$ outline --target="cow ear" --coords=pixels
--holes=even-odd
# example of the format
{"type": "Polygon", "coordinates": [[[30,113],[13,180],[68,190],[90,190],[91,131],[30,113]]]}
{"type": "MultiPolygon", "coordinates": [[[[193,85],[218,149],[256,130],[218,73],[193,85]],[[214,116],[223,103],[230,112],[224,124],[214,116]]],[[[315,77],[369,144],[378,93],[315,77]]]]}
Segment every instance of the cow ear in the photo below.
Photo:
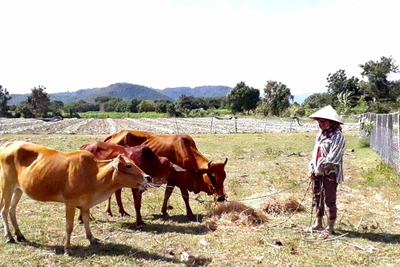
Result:
{"type": "Polygon", "coordinates": [[[177,172],[185,172],[186,170],[179,166],[171,162],[170,163],[170,168],[176,171],[177,172]]]}
{"type": "Polygon", "coordinates": [[[228,160],[228,158],[226,158],[223,164],[224,164],[224,166],[227,164],[228,160]]]}

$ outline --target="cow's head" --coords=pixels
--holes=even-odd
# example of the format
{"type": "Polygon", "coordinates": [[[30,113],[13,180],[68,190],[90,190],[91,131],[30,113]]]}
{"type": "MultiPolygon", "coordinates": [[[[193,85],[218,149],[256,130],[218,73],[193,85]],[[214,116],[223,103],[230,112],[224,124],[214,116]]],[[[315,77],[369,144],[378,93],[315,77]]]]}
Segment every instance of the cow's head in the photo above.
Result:
{"type": "Polygon", "coordinates": [[[152,178],[141,170],[135,163],[135,162],[124,155],[120,154],[110,162],[115,170],[114,172],[113,179],[118,183],[124,187],[137,188],[141,189],[146,187],[147,183],[152,182],[152,178]]]}
{"type": "Polygon", "coordinates": [[[225,193],[224,186],[224,182],[226,177],[225,166],[228,160],[227,157],[223,163],[213,163],[212,160],[208,162],[207,167],[208,168],[201,168],[196,170],[196,173],[201,173],[204,181],[207,185],[211,194],[215,196],[217,201],[224,201],[227,199],[227,195],[225,193]]]}

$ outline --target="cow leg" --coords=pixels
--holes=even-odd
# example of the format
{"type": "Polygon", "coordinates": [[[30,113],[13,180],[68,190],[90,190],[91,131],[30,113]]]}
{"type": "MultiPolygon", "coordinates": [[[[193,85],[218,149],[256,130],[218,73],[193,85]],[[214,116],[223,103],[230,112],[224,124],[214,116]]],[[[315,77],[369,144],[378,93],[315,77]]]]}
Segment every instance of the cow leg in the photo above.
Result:
{"type": "Polygon", "coordinates": [[[138,189],[133,189],[132,187],[132,193],[134,202],[134,206],[136,214],[136,227],[139,228],[143,228],[143,225],[145,225],[141,215],[141,206],[142,192],[138,189]]]}
{"type": "Polygon", "coordinates": [[[115,193],[117,204],[119,208],[119,212],[122,217],[125,216],[130,216],[130,214],[129,214],[124,210],[122,202],[122,189],[120,189],[115,192],[115,193]]]}
{"type": "Polygon", "coordinates": [[[96,245],[100,243],[100,241],[94,237],[90,229],[89,220],[89,209],[83,208],[81,210],[82,215],[82,219],[84,223],[86,233],[86,237],[90,242],[91,245],[96,245]]]}
{"type": "Polygon", "coordinates": [[[111,217],[114,215],[112,215],[111,206],[111,196],[110,196],[107,201],[106,204],[106,208],[105,212],[111,217]]]}
{"type": "Polygon", "coordinates": [[[66,240],[64,246],[64,255],[69,256],[71,255],[71,243],[70,245],[71,236],[73,229],[74,220],[75,212],[75,206],[69,205],[66,204],[66,240]]]}
{"type": "Polygon", "coordinates": [[[11,189],[6,190],[3,186],[2,191],[2,196],[0,205],[1,209],[1,215],[3,220],[4,230],[4,236],[6,239],[6,243],[15,243],[15,241],[10,231],[8,220],[8,216],[12,197],[12,193],[13,194],[11,189]]]}
{"type": "Polygon", "coordinates": [[[186,210],[187,217],[191,220],[193,220],[195,218],[193,213],[190,207],[189,200],[189,193],[187,189],[187,188],[180,187],[181,194],[184,201],[185,202],[186,210]]]}
{"type": "Polygon", "coordinates": [[[168,202],[171,195],[174,189],[175,185],[175,183],[173,181],[169,180],[167,182],[167,186],[165,192],[163,204],[161,211],[164,217],[165,217],[169,216],[168,211],[168,202]]]}
{"type": "Polygon", "coordinates": [[[25,237],[24,237],[19,228],[16,217],[16,207],[18,203],[22,196],[23,192],[20,189],[16,188],[11,201],[11,205],[10,210],[9,212],[11,221],[13,225],[15,232],[16,237],[17,235],[17,239],[19,242],[23,242],[26,241],[25,237]]]}

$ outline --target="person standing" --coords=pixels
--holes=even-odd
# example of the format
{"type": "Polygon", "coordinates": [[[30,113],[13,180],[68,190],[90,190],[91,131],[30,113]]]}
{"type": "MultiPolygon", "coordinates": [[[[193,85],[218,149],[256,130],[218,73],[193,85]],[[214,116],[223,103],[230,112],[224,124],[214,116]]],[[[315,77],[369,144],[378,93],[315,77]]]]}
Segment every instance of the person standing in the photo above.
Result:
{"type": "Polygon", "coordinates": [[[316,209],[317,213],[316,221],[307,231],[316,231],[323,230],[323,218],[326,206],[328,221],[327,230],[329,235],[334,234],[334,226],[337,216],[337,207],[336,203],[337,195],[337,186],[344,180],[343,167],[343,159],[345,143],[345,139],[342,133],[342,126],[343,122],[333,107],[328,105],[309,116],[309,118],[317,120],[320,130],[316,137],[312,158],[308,166],[309,176],[313,182],[313,205],[316,209]]]}

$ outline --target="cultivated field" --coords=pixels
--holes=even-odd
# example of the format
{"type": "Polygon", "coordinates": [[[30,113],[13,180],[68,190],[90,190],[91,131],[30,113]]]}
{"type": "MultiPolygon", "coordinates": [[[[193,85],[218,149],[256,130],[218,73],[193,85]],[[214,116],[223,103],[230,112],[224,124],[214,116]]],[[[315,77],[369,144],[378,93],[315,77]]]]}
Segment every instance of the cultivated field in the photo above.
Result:
{"type": "MultiPolygon", "coordinates": [[[[106,119],[66,119],[55,122],[46,122],[36,119],[8,119],[0,118],[0,133],[3,134],[100,134],[108,134],[117,132],[123,129],[132,129],[152,132],[157,133],[183,133],[192,134],[215,133],[248,133],[271,132],[305,132],[312,131],[317,129],[317,124],[310,120],[305,120],[299,123],[289,118],[283,119],[253,119],[249,118],[227,119],[222,120],[214,118],[209,117],[205,118],[165,118],[151,119],[141,118],[135,119],[131,118],[121,119],[114,119],[110,118],[106,119]]],[[[345,130],[353,130],[358,128],[357,123],[345,123],[345,130]]]]}
{"type": "MultiPolygon", "coordinates": [[[[192,135],[200,151],[210,159],[221,162],[228,156],[226,188],[229,198],[226,208],[214,204],[211,197],[202,193],[190,196],[192,208],[198,216],[196,221],[188,221],[184,215],[184,205],[178,190],[174,190],[170,203],[173,207],[168,218],[161,218],[160,212],[164,188],[153,188],[144,193],[142,212],[146,225],[141,232],[134,228],[135,217],[117,217],[117,206],[113,203],[114,217],[106,217],[103,204],[94,207],[91,212],[95,219],[91,222],[93,234],[104,242],[101,246],[90,246],[85,238],[83,226],[75,225],[72,242],[73,257],[63,257],[65,214],[63,203],[40,203],[23,196],[17,210],[17,214],[22,231],[29,242],[10,245],[0,242],[0,266],[252,266],[400,266],[400,236],[400,214],[399,175],[380,162],[376,154],[360,141],[354,124],[344,124],[346,140],[345,169],[346,182],[339,187],[338,198],[339,210],[336,236],[327,239],[318,233],[311,235],[303,232],[304,227],[309,226],[313,216],[308,188],[307,165],[314,142],[316,128],[314,122],[304,123],[298,129],[289,121],[268,122],[253,120],[237,134],[223,134],[232,132],[233,121],[213,121],[213,128],[218,134],[209,134],[211,119],[200,119],[156,119],[150,123],[143,119],[137,124],[128,119],[120,120],[65,120],[55,123],[45,123],[34,120],[1,120],[1,130],[9,132],[0,136],[0,144],[8,140],[24,140],[66,151],[76,150],[84,143],[103,140],[105,135],[123,128],[128,128],[167,133],[171,131],[187,132],[192,135]],[[227,123],[225,128],[214,128],[222,123],[227,123]],[[297,209],[299,202],[305,210],[297,209]],[[292,203],[291,209],[284,203],[292,203]],[[267,131],[269,124],[273,130],[267,131]],[[19,129],[11,133],[9,129],[19,129]]],[[[123,200],[127,211],[134,216],[132,197],[128,189],[123,189],[123,200]]]]}

